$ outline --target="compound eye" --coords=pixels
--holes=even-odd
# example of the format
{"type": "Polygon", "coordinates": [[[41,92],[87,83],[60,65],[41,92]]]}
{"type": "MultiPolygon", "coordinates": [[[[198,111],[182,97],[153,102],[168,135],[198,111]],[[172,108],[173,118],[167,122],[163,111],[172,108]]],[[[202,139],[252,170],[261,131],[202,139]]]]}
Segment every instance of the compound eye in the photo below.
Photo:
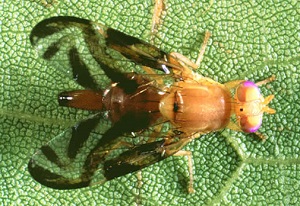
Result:
{"type": "Polygon", "coordinates": [[[258,87],[254,82],[248,81],[244,81],[244,82],[240,84],[237,88],[236,92],[236,96],[239,102],[247,102],[255,100],[260,99],[261,96],[260,91],[258,87]]]}
{"type": "Polygon", "coordinates": [[[254,82],[248,81],[244,81],[237,87],[236,92],[236,97],[237,105],[239,105],[235,108],[235,112],[237,116],[238,123],[243,131],[249,133],[255,132],[258,130],[262,123],[262,114],[256,109],[259,109],[256,101],[261,99],[261,96],[260,91],[258,87],[254,82]]]}
{"type": "Polygon", "coordinates": [[[255,116],[243,116],[239,119],[239,123],[242,130],[247,133],[252,133],[257,131],[260,127],[262,123],[262,115],[257,115],[255,116]]]}

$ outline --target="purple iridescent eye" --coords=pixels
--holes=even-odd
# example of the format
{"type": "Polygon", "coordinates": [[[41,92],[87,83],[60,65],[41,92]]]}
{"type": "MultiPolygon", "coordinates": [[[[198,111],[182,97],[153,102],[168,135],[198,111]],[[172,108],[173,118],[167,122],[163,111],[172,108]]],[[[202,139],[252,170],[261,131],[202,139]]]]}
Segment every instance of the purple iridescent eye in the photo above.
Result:
{"type": "Polygon", "coordinates": [[[257,131],[260,127],[262,123],[262,115],[258,115],[256,116],[245,116],[240,118],[240,126],[243,131],[247,133],[252,133],[257,131]]]}
{"type": "Polygon", "coordinates": [[[258,87],[254,82],[248,81],[244,81],[246,82],[241,83],[239,87],[237,89],[236,93],[237,97],[240,102],[246,102],[254,100],[259,99],[261,95],[258,87]]]}
{"type": "Polygon", "coordinates": [[[249,81],[245,81],[240,84],[237,89],[236,92],[237,101],[239,105],[236,109],[236,113],[239,118],[238,117],[239,124],[241,128],[244,132],[250,133],[255,132],[258,130],[262,123],[262,114],[258,111],[254,109],[257,109],[257,101],[260,101],[261,97],[260,91],[257,85],[253,82],[249,81]]]}

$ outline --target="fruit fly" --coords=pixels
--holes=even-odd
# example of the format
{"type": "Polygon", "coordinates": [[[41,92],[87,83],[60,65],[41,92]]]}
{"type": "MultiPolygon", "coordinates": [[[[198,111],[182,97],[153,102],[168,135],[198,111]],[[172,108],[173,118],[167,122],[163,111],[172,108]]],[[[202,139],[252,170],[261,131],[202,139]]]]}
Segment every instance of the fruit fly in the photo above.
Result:
{"type": "MultiPolygon", "coordinates": [[[[248,133],[256,132],[261,125],[264,112],[272,114],[276,111],[267,106],[274,96],[262,97],[258,86],[273,80],[273,78],[257,83],[243,80],[236,80],[222,84],[194,72],[193,69],[199,67],[210,33],[206,32],[198,60],[195,64],[182,55],[175,53],[167,53],[148,43],[119,31],[91,21],[74,17],[60,16],[43,20],[34,27],[30,36],[31,44],[38,49],[43,59],[53,62],[58,62],[57,66],[66,70],[83,89],[63,92],[58,95],[58,104],[63,106],[94,111],[92,116],[78,123],[40,148],[33,156],[28,165],[29,171],[33,178],[45,186],[57,189],[72,189],[85,187],[104,182],[139,170],[173,155],[190,154],[181,150],[185,145],[203,134],[227,128],[248,133]],[[144,73],[128,72],[123,72],[119,61],[143,68],[144,73]],[[110,82],[107,87],[102,87],[99,82],[98,76],[105,76],[109,78],[110,82]]],[[[193,192],[192,181],[192,166],[189,167],[190,176],[189,191],[193,192]]]]}

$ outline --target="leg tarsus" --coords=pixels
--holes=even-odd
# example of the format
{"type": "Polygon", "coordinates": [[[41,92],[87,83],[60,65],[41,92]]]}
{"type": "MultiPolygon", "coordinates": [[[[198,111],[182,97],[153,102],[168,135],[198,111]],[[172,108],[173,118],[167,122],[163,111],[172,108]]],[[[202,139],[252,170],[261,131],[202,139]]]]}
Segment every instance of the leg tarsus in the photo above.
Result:
{"type": "Polygon", "coordinates": [[[188,163],[189,177],[188,192],[190,193],[194,193],[195,191],[193,187],[193,168],[192,153],[191,151],[187,151],[181,150],[179,151],[173,155],[176,156],[187,156],[188,158],[188,163]]]}
{"type": "Polygon", "coordinates": [[[158,31],[158,28],[159,26],[162,22],[161,18],[163,10],[165,10],[165,7],[164,0],[155,0],[154,10],[152,20],[151,28],[151,32],[150,43],[153,44],[154,42],[154,38],[158,31]]]}
{"type": "Polygon", "coordinates": [[[203,42],[201,47],[199,51],[198,57],[195,64],[198,66],[197,68],[199,68],[200,65],[203,59],[206,47],[207,47],[208,41],[211,35],[212,34],[208,31],[206,31],[205,34],[203,42]]]}
{"type": "Polygon", "coordinates": [[[142,171],[140,170],[138,170],[136,174],[137,178],[137,189],[140,190],[141,190],[143,184],[142,177],[142,171]]]}
{"type": "Polygon", "coordinates": [[[171,56],[175,58],[173,59],[177,59],[180,63],[181,62],[185,65],[192,68],[193,69],[198,69],[202,60],[203,60],[204,54],[208,43],[209,37],[210,39],[211,34],[208,30],[207,32],[206,30],[203,42],[201,48],[200,48],[198,56],[196,62],[194,62],[185,56],[179,53],[175,52],[171,52],[170,55],[171,56]]]}
{"type": "Polygon", "coordinates": [[[170,55],[171,56],[175,59],[182,63],[181,65],[183,65],[181,66],[185,65],[192,68],[193,69],[197,69],[198,67],[199,66],[187,57],[182,54],[175,52],[171,52],[170,55]]]}

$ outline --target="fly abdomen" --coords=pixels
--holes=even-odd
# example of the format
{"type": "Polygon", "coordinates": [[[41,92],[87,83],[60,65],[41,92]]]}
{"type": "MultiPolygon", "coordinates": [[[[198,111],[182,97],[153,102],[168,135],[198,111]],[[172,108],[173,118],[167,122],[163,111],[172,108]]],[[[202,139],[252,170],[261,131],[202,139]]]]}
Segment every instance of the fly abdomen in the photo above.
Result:
{"type": "Polygon", "coordinates": [[[102,110],[103,106],[103,100],[102,102],[103,96],[102,91],[86,90],[72,90],[74,91],[69,91],[60,93],[58,96],[58,101],[60,106],[64,106],[82,109],[89,110],[102,110]]]}

